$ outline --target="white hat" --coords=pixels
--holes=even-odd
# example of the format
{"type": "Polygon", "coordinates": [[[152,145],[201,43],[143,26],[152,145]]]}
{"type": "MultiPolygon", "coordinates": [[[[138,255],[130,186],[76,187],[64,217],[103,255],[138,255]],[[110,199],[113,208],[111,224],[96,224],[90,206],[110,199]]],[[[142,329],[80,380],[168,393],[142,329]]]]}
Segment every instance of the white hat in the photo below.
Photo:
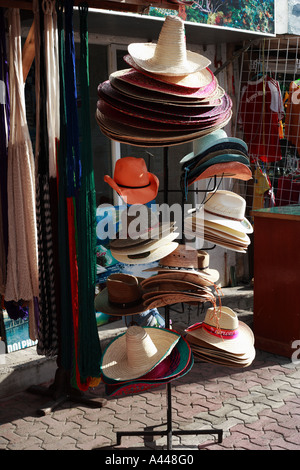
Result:
{"type": "Polygon", "coordinates": [[[225,190],[218,190],[213,193],[208,193],[208,194],[203,206],[204,214],[204,220],[210,221],[222,225],[226,226],[240,232],[247,233],[253,233],[253,228],[249,221],[245,218],[246,200],[239,195],[233,192],[225,190]]]}
{"type": "Polygon", "coordinates": [[[199,54],[186,50],[186,43],[184,23],[180,17],[176,16],[167,16],[162,27],[157,43],[133,43],[128,46],[128,52],[139,67],[149,72],[154,73],[177,76],[187,75],[203,69],[210,65],[210,60],[199,54]]]}

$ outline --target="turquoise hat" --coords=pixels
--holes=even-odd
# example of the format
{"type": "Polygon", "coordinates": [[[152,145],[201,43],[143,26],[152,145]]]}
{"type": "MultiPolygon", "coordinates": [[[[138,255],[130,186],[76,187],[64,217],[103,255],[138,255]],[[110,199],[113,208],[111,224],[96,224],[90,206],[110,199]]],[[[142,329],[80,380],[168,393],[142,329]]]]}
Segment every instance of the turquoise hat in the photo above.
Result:
{"type": "Polygon", "coordinates": [[[244,149],[245,153],[248,153],[248,147],[246,143],[241,139],[233,137],[228,137],[226,133],[223,129],[219,129],[196,140],[194,145],[198,147],[198,151],[194,151],[189,153],[183,157],[180,161],[181,164],[189,163],[194,159],[200,158],[203,154],[211,149],[213,152],[213,147],[219,145],[226,149],[226,148],[231,148],[232,144],[236,144],[240,146],[244,149]]]}

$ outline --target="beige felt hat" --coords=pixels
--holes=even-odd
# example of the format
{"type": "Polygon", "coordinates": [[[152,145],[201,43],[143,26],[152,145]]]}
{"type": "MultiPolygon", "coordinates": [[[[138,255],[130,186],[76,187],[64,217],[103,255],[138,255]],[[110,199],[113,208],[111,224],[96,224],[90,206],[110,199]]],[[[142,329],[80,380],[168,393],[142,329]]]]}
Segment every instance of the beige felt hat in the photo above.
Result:
{"type": "Polygon", "coordinates": [[[107,347],[102,356],[101,370],[104,376],[115,381],[122,381],[134,379],[142,376],[150,371],[164,359],[169,355],[178,342],[181,336],[177,333],[171,330],[154,327],[143,327],[134,325],[129,327],[126,332],[116,337],[107,347]]]}
{"type": "Polygon", "coordinates": [[[199,54],[186,50],[186,43],[184,23],[182,19],[178,16],[167,16],[163,24],[157,43],[133,43],[128,46],[128,51],[131,56],[138,66],[149,72],[154,73],[179,76],[194,73],[207,67],[211,64],[210,60],[199,54]]]}

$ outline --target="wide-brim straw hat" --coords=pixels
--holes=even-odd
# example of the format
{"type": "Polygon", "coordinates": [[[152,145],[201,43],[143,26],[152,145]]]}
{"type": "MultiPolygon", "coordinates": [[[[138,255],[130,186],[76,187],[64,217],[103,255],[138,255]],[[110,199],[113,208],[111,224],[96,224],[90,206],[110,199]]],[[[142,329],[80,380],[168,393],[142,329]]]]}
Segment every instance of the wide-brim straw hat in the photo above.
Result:
{"type": "Polygon", "coordinates": [[[116,161],[113,178],[108,175],[104,175],[104,181],[108,183],[122,198],[126,204],[145,204],[155,199],[159,188],[159,180],[156,175],[148,172],[146,164],[143,158],[129,157],[123,157],[116,161]]]}
{"type": "Polygon", "coordinates": [[[254,336],[252,331],[248,325],[243,322],[238,320],[237,314],[229,307],[222,306],[217,309],[213,308],[208,308],[203,322],[190,326],[186,330],[195,340],[199,339],[202,344],[205,343],[215,348],[236,354],[248,354],[253,351],[254,341],[254,336]]]}
{"type": "Polygon", "coordinates": [[[144,312],[146,310],[143,304],[142,293],[143,295],[143,290],[140,284],[143,279],[129,274],[121,273],[114,273],[107,278],[106,287],[99,292],[95,298],[94,302],[95,310],[113,316],[123,316],[136,314],[144,312]]]}
{"type": "Polygon", "coordinates": [[[184,23],[179,16],[167,16],[163,24],[157,43],[133,43],[128,46],[128,51],[138,66],[149,72],[167,75],[181,76],[196,72],[209,66],[211,62],[205,57],[199,54],[186,49],[186,43],[184,23]]]}
{"type": "Polygon", "coordinates": [[[102,355],[101,366],[101,371],[104,377],[115,380],[122,381],[134,379],[140,377],[149,372],[163,360],[172,350],[180,339],[180,335],[172,330],[154,327],[144,327],[133,325],[128,328],[126,332],[119,335],[110,343],[102,355]]]}
{"type": "Polygon", "coordinates": [[[184,76],[171,76],[159,74],[155,74],[147,71],[138,66],[138,64],[134,62],[133,58],[128,54],[124,58],[125,61],[129,66],[151,78],[165,83],[168,83],[185,88],[197,89],[202,88],[209,92],[208,86],[215,78],[213,72],[207,67],[197,72],[192,73],[184,76]]]}
{"type": "MultiPolygon", "coordinates": [[[[122,397],[135,394],[142,393],[150,389],[161,387],[167,383],[182,377],[186,375],[192,368],[194,363],[194,358],[192,353],[186,367],[181,370],[175,375],[165,379],[149,380],[138,380],[128,381],[120,384],[120,383],[109,384],[105,383],[105,391],[107,395],[115,397],[122,397]]],[[[172,353],[177,349],[175,347],[170,355],[172,358],[170,361],[172,367],[174,362],[178,360],[176,356],[172,353]]],[[[163,362],[168,360],[167,357],[163,362]]],[[[153,371],[160,367],[158,366],[153,371]]],[[[179,342],[181,342],[181,338],[179,342]]]]}
{"type": "MultiPolygon", "coordinates": [[[[190,343],[186,341],[186,339],[180,335],[179,339],[171,351],[166,357],[147,373],[134,379],[135,383],[141,382],[145,383],[158,382],[163,382],[175,377],[189,365],[192,354],[190,343]]],[[[123,381],[115,380],[105,376],[102,380],[107,384],[118,386],[128,384],[128,380],[123,381]]]]}

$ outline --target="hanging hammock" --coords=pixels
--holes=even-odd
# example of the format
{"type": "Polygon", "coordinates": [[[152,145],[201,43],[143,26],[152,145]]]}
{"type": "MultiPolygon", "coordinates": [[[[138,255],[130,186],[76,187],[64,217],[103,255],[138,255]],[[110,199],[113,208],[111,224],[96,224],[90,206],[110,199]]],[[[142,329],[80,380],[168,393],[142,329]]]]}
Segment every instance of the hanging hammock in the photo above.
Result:
{"type": "MultiPolygon", "coordinates": [[[[39,292],[38,281],[38,260],[35,199],[35,177],[33,151],[27,124],[26,115],[22,65],[20,14],[18,9],[8,9],[9,29],[9,52],[10,74],[10,134],[8,146],[8,162],[7,183],[8,205],[8,241],[7,278],[5,294],[5,301],[17,301],[21,300],[28,301],[32,304],[34,297],[38,297],[39,292]]],[[[34,309],[30,308],[29,321],[29,334],[31,339],[36,339],[36,326],[34,316],[34,309]]]]}
{"type": "Polygon", "coordinates": [[[8,224],[7,201],[7,171],[8,145],[10,122],[10,110],[9,87],[9,82],[8,65],[6,47],[5,25],[4,14],[4,9],[0,7],[0,83],[2,86],[0,90],[0,294],[4,295],[5,291],[8,243],[8,224]]]}
{"type": "MultiPolygon", "coordinates": [[[[49,160],[50,149],[53,153],[54,142],[53,127],[52,122],[55,116],[55,110],[53,106],[53,116],[49,116],[49,108],[54,103],[49,104],[49,100],[54,98],[51,83],[49,83],[46,64],[49,60],[48,56],[50,37],[53,33],[53,24],[50,29],[48,16],[52,18],[51,1],[45,2],[40,1],[39,5],[35,1],[35,29],[39,48],[37,52],[37,59],[36,63],[38,70],[37,76],[38,82],[37,91],[38,95],[37,100],[38,132],[36,152],[36,163],[37,171],[36,182],[37,186],[36,197],[39,264],[39,322],[37,351],[39,355],[54,356],[58,355],[58,330],[57,309],[59,305],[59,300],[57,288],[59,275],[56,247],[57,194],[56,183],[50,178],[49,169],[50,165],[49,160]],[[45,32],[45,24],[49,26],[45,32]],[[44,10],[47,5],[46,14],[44,10]]],[[[52,62],[52,77],[56,72],[56,63],[52,62]]],[[[51,159],[56,159],[54,154],[51,159]]]]}

